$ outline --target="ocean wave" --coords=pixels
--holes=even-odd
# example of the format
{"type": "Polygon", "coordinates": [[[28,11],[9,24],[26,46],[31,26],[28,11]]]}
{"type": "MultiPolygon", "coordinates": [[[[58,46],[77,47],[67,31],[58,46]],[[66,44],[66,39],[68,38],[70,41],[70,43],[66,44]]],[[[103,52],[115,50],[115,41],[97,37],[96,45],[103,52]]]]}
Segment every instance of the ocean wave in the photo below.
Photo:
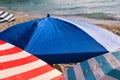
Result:
{"type": "Polygon", "coordinates": [[[96,19],[107,20],[118,20],[119,22],[120,18],[120,14],[114,14],[100,13],[80,13],[74,14],[68,13],[70,14],[53,14],[51,15],[64,16],[79,16],[83,17],[96,19]]]}
{"type": "Polygon", "coordinates": [[[114,20],[119,20],[120,22],[120,14],[109,14],[108,17],[114,20]]]}

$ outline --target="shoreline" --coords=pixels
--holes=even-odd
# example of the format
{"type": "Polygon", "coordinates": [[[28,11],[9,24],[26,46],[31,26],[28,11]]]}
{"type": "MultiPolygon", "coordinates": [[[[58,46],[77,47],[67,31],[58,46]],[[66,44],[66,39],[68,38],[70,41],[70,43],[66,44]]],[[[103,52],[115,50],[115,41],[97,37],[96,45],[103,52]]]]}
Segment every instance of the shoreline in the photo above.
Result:
{"type": "MultiPolygon", "coordinates": [[[[69,15],[65,15],[57,14],[59,15],[53,14],[51,14],[51,16],[56,17],[60,17],[65,18],[78,20],[87,22],[95,24],[120,24],[120,16],[116,15],[112,15],[110,16],[109,14],[109,18],[111,19],[106,19],[108,20],[104,19],[106,20],[102,19],[97,18],[99,19],[92,18],[84,17],[80,15],[71,15],[73,14],[69,15]],[[117,19],[114,19],[115,18],[117,19]]],[[[39,12],[35,13],[31,12],[33,13],[28,12],[20,11],[17,10],[17,11],[13,9],[14,10],[11,10],[5,7],[0,7],[0,10],[6,11],[14,14],[18,16],[16,17],[21,16],[25,16],[26,17],[27,16],[35,18],[42,18],[47,16],[46,12],[45,14],[41,14],[41,12],[39,15],[39,12]]]]}

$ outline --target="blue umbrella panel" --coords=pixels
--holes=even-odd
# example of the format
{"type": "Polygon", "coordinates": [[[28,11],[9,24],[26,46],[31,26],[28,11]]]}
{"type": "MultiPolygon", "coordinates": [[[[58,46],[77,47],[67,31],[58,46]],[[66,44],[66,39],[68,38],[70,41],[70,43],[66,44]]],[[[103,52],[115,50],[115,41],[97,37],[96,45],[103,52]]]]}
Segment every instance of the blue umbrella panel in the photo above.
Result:
{"type": "Polygon", "coordinates": [[[87,23],[85,22],[72,20],[66,19],[50,17],[49,15],[45,18],[33,20],[19,24],[12,26],[6,30],[0,33],[0,39],[1,39],[17,46],[23,49],[40,58],[51,64],[56,63],[70,63],[83,61],[88,59],[92,57],[100,55],[110,51],[113,50],[120,48],[120,37],[110,32],[92,24],[87,23]]]}

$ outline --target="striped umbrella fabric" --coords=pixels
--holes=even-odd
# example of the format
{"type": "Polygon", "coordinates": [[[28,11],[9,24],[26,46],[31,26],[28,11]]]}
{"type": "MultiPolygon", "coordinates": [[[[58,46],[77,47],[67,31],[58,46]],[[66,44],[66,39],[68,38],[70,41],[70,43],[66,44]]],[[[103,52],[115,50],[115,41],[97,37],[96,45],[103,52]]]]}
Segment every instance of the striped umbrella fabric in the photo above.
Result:
{"type": "Polygon", "coordinates": [[[116,51],[118,52],[109,53],[93,58],[90,59],[86,61],[82,62],[81,63],[74,66],[70,68],[62,74],[64,74],[64,80],[120,80],[120,51],[116,51]]]}
{"type": "Polygon", "coordinates": [[[0,80],[62,80],[62,73],[45,62],[39,59],[25,51],[15,46],[5,42],[1,40],[0,41],[0,80]]]}
{"type": "Polygon", "coordinates": [[[9,22],[15,19],[15,15],[14,14],[3,11],[0,11],[0,23],[8,21],[6,22],[9,22]]]}

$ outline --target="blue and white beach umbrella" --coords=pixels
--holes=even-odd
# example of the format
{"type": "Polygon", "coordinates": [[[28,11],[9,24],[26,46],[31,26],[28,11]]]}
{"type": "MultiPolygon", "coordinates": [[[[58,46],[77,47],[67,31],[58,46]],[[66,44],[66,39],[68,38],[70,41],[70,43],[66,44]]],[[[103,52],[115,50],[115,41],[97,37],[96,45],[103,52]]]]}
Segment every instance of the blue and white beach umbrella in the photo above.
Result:
{"type": "Polygon", "coordinates": [[[64,76],[64,79],[62,80],[120,80],[120,51],[115,51],[117,52],[109,53],[102,55],[89,59],[86,61],[84,61],[76,65],[75,65],[67,70],[63,72],[64,76]]]}
{"type": "Polygon", "coordinates": [[[70,63],[83,61],[95,56],[106,53],[107,52],[115,50],[119,48],[120,48],[120,37],[114,34],[95,25],[80,21],[73,20],[60,18],[54,18],[49,16],[51,15],[49,15],[45,18],[34,20],[15,25],[0,33],[0,39],[4,40],[21,48],[44,60],[49,63],[70,63]]]}

